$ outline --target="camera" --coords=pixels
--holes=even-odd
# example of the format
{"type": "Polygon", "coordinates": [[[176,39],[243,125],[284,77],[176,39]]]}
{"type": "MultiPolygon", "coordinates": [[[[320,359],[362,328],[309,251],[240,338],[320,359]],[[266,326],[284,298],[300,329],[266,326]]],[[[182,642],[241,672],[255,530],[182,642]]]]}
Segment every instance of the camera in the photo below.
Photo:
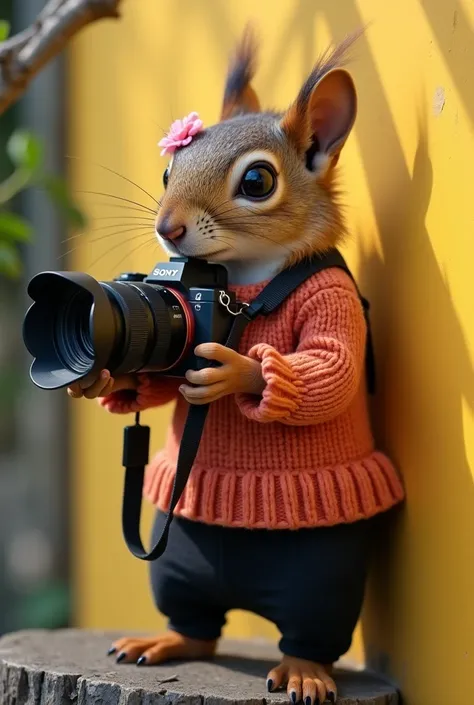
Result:
{"type": "Polygon", "coordinates": [[[31,278],[27,291],[33,302],[26,314],[23,325],[23,340],[33,359],[30,371],[31,381],[41,389],[59,389],[80,380],[92,385],[103,369],[108,369],[113,376],[137,372],[152,372],[171,377],[183,377],[188,369],[198,369],[210,365],[208,361],[194,356],[194,349],[199,343],[214,342],[224,344],[231,329],[236,302],[234,294],[228,290],[227,271],[224,266],[186,257],[176,257],[156,265],[150,274],[123,273],[112,281],[97,281],[87,273],[63,272],[42,272],[31,278]]]}

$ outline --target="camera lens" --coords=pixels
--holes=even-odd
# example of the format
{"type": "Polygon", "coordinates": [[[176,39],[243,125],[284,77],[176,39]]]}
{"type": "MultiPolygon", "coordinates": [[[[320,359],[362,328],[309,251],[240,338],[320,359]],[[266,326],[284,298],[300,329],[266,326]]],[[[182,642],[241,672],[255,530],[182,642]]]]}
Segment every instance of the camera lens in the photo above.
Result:
{"type": "Polygon", "coordinates": [[[116,317],[117,335],[118,340],[114,347],[113,360],[109,369],[115,367],[115,374],[122,374],[143,369],[158,371],[164,371],[175,366],[189,345],[192,330],[191,319],[188,313],[186,301],[176,293],[160,286],[146,283],[111,282],[101,284],[108,296],[116,317]]]}
{"type": "Polygon", "coordinates": [[[166,371],[176,366],[188,349],[194,334],[194,319],[187,302],[177,291],[172,291],[157,284],[133,281],[98,282],[85,273],[42,272],[31,280],[28,290],[33,302],[26,315],[23,326],[23,335],[26,346],[34,359],[30,371],[31,380],[40,388],[55,389],[68,385],[80,379],[92,384],[102,369],[108,369],[113,376],[140,371],[166,371]]]}
{"type": "Polygon", "coordinates": [[[55,326],[53,327],[54,343],[58,356],[66,368],[79,375],[88,371],[94,360],[94,349],[91,332],[91,311],[92,307],[90,295],[83,291],[78,291],[67,301],[64,307],[57,312],[55,326]]]}

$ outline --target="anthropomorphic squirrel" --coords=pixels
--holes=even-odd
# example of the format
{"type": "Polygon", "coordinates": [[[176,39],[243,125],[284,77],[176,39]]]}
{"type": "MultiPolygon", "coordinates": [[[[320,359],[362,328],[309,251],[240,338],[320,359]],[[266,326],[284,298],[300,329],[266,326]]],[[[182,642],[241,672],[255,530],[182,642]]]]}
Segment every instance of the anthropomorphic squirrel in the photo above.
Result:
{"type": "MultiPolygon", "coordinates": [[[[78,383],[68,390],[71,397],[97,398],[110,412],[127,413],[177,402],[165,447],[148,466],[144,494],[162,513],[168,509],[180,440],[189,405],[212,402],[198,454],[172,524],[166,553],[151,565],[151,582],[157,608],[169,618],[169,631],[156,637],[119,639],[110,649],[120,663],[154,664],[170,660],[212,657],[229,609],[249,610],[275,623],[281,634],[282,661],[268,674],[267,686],[270,691],[286,687],[290,702],[311,705],[337,700],[332,665],[349,649],[362,604],[375,518],[403,500],[404,487],[390,460],[375,448],[369,420],[364,360],[367,332],[363,309],[354,282],[342,269],[328,268],[304,281],[273,314],[247,325],[238,352],[214,343],[199,345],[196,355],[222,364],[187,373],[186,381],[140,373],[113,380],[106,369],[98,382],[83,390],[78,383]]],[[[164,174],[165,189],[156,220],[157,235],[171,256],[190,256],[224,264],[239,301],[250,301],[274,275],[289,264],[339,245],[345,233],[335,186],[335,167],[356,118],[356,90],[350,74],[342,67],[353,36],[320,58],[286,113],[261,111],[251,83],[254,74],[255,39],[246,31],[230,64],[220,122],[204,130],[196,114],[174,125],[163,143],[165,153],[172,155],[164,174]]]]}

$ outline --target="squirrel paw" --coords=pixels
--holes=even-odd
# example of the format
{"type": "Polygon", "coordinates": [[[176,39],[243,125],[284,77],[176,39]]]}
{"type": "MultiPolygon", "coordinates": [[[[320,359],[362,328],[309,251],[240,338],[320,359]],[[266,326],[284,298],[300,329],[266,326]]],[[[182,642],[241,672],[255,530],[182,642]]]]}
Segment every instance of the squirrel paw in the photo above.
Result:
{"type": "Polygon", "coordinates": [[[335,683],[331,676],[332,670],[332,665],[324,665],[309,661],[288,656],[284,656],[281,663],[277,667],[270,671],[267,677],[267,688],[269,693],[286,686],[288,696],[292,705],[302,702],[306,705],[321,705],[327,701],[335,704],[337,696],[337,691],[335,683]]]}
{"type": "Polygon", "coordinates": [[[171,660],[199,660],[213,657],[216,647],[216,641],[203,641],[189,638],[172,631],[168,631],[164,634],[149,638],[137,638],[131,637],[120,639],[112,644],[107,655],[117,654],[116,663],[130,663],[134,662],[138,665],[151,665],[165,662],[171,660]]]}

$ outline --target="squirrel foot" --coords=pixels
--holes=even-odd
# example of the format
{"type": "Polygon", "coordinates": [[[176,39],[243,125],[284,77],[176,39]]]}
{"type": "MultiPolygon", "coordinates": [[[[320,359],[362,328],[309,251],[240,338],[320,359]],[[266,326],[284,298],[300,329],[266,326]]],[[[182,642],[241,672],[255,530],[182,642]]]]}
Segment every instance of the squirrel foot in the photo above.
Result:
{"type": "Polygon", "coordinates": [[[314,662],[288,656],[284,656],[281,662],[277,667],[270,671],[267,677],[267,691],[272,692],[282,687],[286,687],[290,702],[294,705],[302,701],[306,705],[321,705],[327,701],[335,704],[337,696],[336,684],[332,678],[332,665],[325,665],[314,662]]]}
{"type": "Polygon", "coordinates": [[[134,662],[138,665],[151,665],[161,663],[170,660],[198,660],[210,658],[214,655],[217,643],[216,641],[206,641],[188,638],[174,631],[168,631],[155,637],[143,638],[127,637],[114,642],[109,650],[108,655],[117,654],[116,663],[130,663],[134,662]]]}

